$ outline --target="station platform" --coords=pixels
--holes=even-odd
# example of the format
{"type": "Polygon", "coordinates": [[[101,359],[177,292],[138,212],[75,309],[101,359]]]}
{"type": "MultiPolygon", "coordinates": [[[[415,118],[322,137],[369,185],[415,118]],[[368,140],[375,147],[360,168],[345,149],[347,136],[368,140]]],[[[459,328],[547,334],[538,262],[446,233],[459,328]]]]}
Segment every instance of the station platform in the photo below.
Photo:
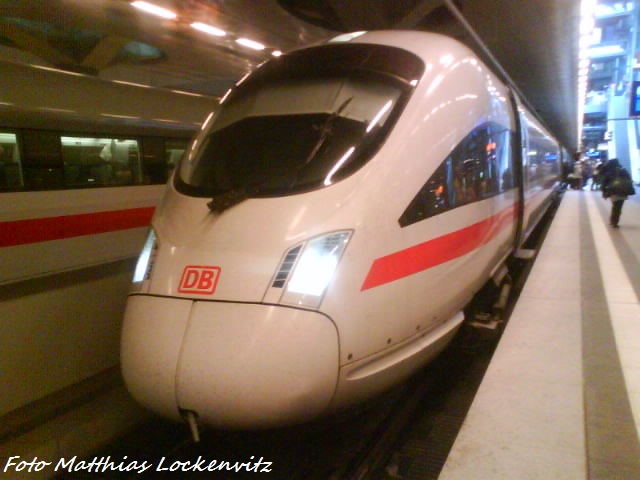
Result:
{"type": "Polygon", "coordinates": [[[585,190],[566,191],[518,301],[438,480],[563,479],[640,479],[640,195],[632,196],[625,202],[619,228],[610,227],[608,218],[611,203],[602,198],[601,192],[585,190]]]}

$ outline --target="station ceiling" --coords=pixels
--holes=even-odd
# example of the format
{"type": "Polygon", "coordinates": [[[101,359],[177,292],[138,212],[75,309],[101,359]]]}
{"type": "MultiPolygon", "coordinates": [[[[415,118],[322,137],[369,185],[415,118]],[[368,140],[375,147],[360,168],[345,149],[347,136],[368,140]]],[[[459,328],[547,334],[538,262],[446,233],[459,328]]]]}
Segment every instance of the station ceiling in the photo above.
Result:
{"type": "Polygon", "coordinates": [[[487,60],[493,56],[529,104],[555,136],[570,150],[575,150],[579,140],[577,130],[577,79],[579,19],[580,0],[357,0],[147,0],[178,13],[176,19],[162,19],[132,7],[129,0],[3,0],[0,4],[0,60],[41,64],[78,71],[110,79],[116,79],[219,96],[251,69],[271,57],[274,50],[286,51],[326,40],[341,32],[380,29],[421,29],[449,34],[466,43],[487,60]],[[212,36],[191,28],[194,21],[215,26],[228,32],[224,37],[212,36]],[[266,48],[256,51],[236,42],[242,37],[262,43],[266,48]],[[453,4],[477,36],[468,33],[456,15],[445,3],[453,4]],[[475,42],[479,38],[488,49],[489,55],[475,42]]]}

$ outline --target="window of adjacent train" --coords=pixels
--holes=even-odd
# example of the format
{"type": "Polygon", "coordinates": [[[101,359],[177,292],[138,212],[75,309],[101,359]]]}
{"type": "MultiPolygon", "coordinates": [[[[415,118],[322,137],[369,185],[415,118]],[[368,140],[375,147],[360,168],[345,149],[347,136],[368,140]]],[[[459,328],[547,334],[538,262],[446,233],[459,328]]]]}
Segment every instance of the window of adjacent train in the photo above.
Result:
{"type": "Polygon", "coordinates": [[[0,131],[0,191],[14,190],[22,188],[24,184],[20,155],[20,151],[18,147],[17,135],[14,133],[0,131]]]}
{"type": "Polygon", "coordinates": [[[183,156],[187,148],[189,141],[188,139],[166,139],[164,146],[165,161],[169,174],[174,170],[183,156]]]}
{"type": "Polygon", "coordinates": [[[460,206],[494,196],[513,187],[511,158],[511,134],[510,130],[495,123],[486,123],[475,129],[461,141],[421,188],[399,219],[399,224],[404,227],[460,206]]]}
{"type": "Polygon", "coordinates": [[[57,189],[64,188],[64,170],[61,156],[60,139],[59,134],[54,132],[24,129],[22,133],[24,155],[22,162],[25,188],[31,190],[36,190],[57,189]]]}
{"type": "Polygon", "coordinates": [[[269,196],[284,195],[326,187],[348,176],[365,164],[382,143],[412,90],[424,67],[422,61],[409,52],[400,49],[376,45],[335,44],[292,53],[267,63],[238,86],[221,106],[206,134],[195,152],[189,152],[176,177],[176,185],[182,192],[197,196],[214,196],[230,192],[243,192],[248,196],[269,196]]]}
{"type": "Polygon", "coordinates": [[[157,184],[161,184],[166,182],[169,176],[176,166],[178,162],[182,157],[188,145],[188,140],[183,138],[178,138],[170,139],[151,137],[146,137],[142,139],[143,145],[143,169],[144,183],[157,184]]]}
{"type": "Polygon", "coordinates": [[[60,140],[62,156],[64,167],[64,183],[67,188],[117,186],[137,184],[142,183],[140,160],[140,151],[138,140],[128,139],[99,137],[61,136],[60,140]]]}

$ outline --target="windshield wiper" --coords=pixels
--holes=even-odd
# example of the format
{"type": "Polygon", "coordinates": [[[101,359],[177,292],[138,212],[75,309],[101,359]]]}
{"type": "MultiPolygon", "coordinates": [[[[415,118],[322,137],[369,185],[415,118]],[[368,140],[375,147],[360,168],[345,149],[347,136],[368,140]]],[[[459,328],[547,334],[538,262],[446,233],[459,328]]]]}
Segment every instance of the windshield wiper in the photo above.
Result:
{"type": "Polygon", "coordinates": [[[303,164],[298,169],[298,171],[308,164],[313,159],[324,144],[329,136],[332,134],[333,123],[336,118],[341,114],[354,98],[354,96],[351,96],[344,101],[336,110],[332,112],[326,120],[318,127],[314,126],[314,129],[320,131],[320,136],[314,147],[303,164]]]}
{"type": "Polygon", "coordinates": [[[340,115],[351,102],[355,96],[351,96],[344,101],[337,109],[332,112],[322,124],[318,126],[314,125],[313,128],[321,133],[312,150],[307,157],[304,162],[296,167],[291,179],[290,186],[295,184],[298,180],[301,171],[313,160],[332,133],[333,123],[336,118],[340,115]]]}
{"type": "MultiPolygon", "coordinates": [[[[211,201],[207,204],[210,210],[215,213],[221,213],[249,198],[260,191],[260,186],[244,186],[242,187],[236,187],[213,197],[211,201]]],[[[341,103],[339,107],[331,113],[321,125],[312,127],[321,133],[313,149],[308,156],[304,163],[296,168],[294,174],[291,184],[295,183],[301,170],[310,163],[317,154],[332,133],[333,123],[336,118],[340,115],[353,100],[354,96],[351,96],[341,103]]]]}
{"type": "Polygon", "coordinates": [[[213,197],[212,199],[207,205],[212,212],[217,213],[221,213],[251,197],[251,193],[246,187],[241,187],[239,188],[235,188],[213,197]]]}

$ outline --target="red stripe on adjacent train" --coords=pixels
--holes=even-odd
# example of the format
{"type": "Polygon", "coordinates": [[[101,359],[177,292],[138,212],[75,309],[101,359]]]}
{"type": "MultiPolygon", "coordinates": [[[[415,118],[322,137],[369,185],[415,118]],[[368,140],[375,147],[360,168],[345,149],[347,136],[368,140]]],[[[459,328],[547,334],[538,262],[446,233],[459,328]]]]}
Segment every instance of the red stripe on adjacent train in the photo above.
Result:
{"type": "Polygon", "coordinates": [[[514,222],[515,204],[499,213],[473,225],[374,260],[361,288],[362,291],[415,274],[467,254],[492,240],[506,227],[514,222]]]}
{"type": "Polygon", "coordinates": [[[96,234],[149,226],[155,207],[143,207],[133,209],[99,212],[73,215],[21,220],[4,222],[0,222],[0,247],[6,247],[96,234]]]}

